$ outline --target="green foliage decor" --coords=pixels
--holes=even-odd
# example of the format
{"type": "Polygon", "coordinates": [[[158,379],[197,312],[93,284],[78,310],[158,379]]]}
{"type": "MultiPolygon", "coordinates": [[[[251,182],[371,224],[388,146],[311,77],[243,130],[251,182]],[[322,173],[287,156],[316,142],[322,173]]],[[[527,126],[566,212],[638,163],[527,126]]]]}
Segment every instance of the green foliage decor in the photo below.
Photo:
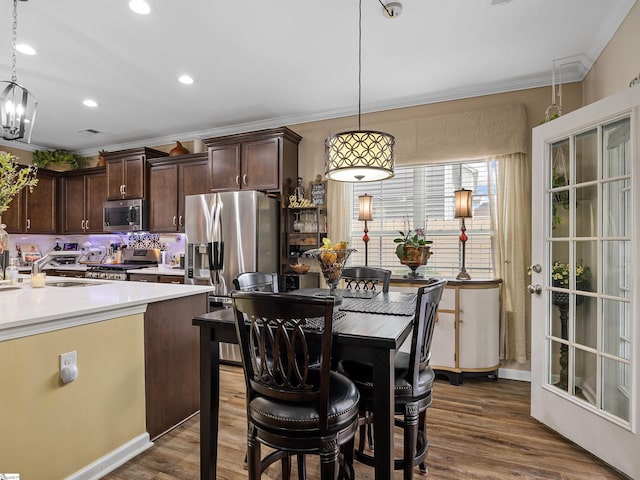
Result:
{"type": "MultiPolygon", "coordinates": [[[[562,288],[569,288],[570,277],[572,272],[570,271],[569,264],[564,262],[554,261],[552,267],[552,275],[553,285],[562,288]]],[[[590,268],[586,266],[582,260],[579,260],[575,266],[575,271],[576,283],[579,284],[589,281],[591,277],[591,273],[590,268]]]]}
{"type": "Polygon", "coordinates": [[[424,229],[416,228],[414,234],[412,230],[408,230],[407,232],[399,231],[400,237],[393,240],[397,244],[395,253],[401,261],[405,257],[405,247],[412,247],[416,249],[429,245],[433,243],[431,240],[426,240],[426,233],[424,229]]]}
{"type": "Polygon", "coordinates": [[[50,165],[64,163],[68,164],[73,170],[84,166],[86,162],[85,158],[77,154],[64,150],[57,149],[55,150],[38,150],[33,153],[33,163],[40,168],[45,168],[50,165]]]}
{"type": "Polygon", "coordinates": [[[9,208],[9,204],[12,200],[24,187],[28,187],[32,191],[33,187],[37,185],[38,181],[36,177],[37,173],[37,167],[33,166],[29,166],[23,167],[18,165],[16,161],[17,157],[0,150],[0,215],[9,208]]]}

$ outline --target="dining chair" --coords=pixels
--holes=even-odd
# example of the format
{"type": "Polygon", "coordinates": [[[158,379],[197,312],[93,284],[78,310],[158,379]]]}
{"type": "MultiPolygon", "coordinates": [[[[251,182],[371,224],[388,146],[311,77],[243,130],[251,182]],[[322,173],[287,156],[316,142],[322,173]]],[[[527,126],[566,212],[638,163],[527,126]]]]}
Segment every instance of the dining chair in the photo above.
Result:
{"type": "MultiPolygon", "coordinates": [[[[422,474],[427,474],[426,458],[428,443],[426,428],[426,410],[432,403],[432,390],[435,374],[429,365],[431,345],[438,306],[447,280],[441,279],[431,279],[427,285],[419,288],[417,293],[410,352],[397,351],[395,357],[394,411],[397,416],[393,423],[403,429],[403,458],[394,460],[394,470],[404,470],[403,479],[408,480],[413,478],[413,468],[418,465],[422,474]]],[[[359,389],[361,396],[361,425],[372,422],[373,400],[373,374],[371,366],[352,361],[339,361],[337,370],[352,379],[359,389]]],[[[355,459],[365,464],[374,466],[375,456],[364,452],[362,438],[355,452],[355,459]]]]}
{"type": "Polygon", "coordinates": [[[307,477],[304,462],[300,462],[301,454],[318,454],[320,458],[320,478],[332,480],[339,476],[354,479],[353,461],[354,439],[358,424],[359,391],[354,383],[342,374],[331,370],[332,327],[335,298],[331,297],[313,297],[291,294],[234,291],[231,295],[236,316],[236,327],[243,363],[247,393],[248,434],[247,439],[249,480],[259,479],[266,468],[278,460],[282,461],[283,478],[290,477],[290,455],[298,455],[298,475],[301,480],[307,477]],[[319,366],[313,366],[308,353],[309,343],[320,342],[322,352],[319,366]],[[262,458],[260,448],[263,444],[276,450],[262,458]]]}
{"type": "Polygon", "coordinates": [[[363,291],[378,290],[384,293],[389,291],[390,278],[392,272],[389,270],[365,266],[356,266],[352,267],[344,267],[341,278],[345,281],[344,285],[346,289],[363,290],[363,291]],[[381,289],[379,286],[381,283],[381,289]]]}
{"type": "Polygon", "coordinates": [[[239,274],[233,281],[234,288],[237,290],[248,291],[257,291],[278,292],[278,277],[277,273],[263,272],[245,272],[239,274]]]}

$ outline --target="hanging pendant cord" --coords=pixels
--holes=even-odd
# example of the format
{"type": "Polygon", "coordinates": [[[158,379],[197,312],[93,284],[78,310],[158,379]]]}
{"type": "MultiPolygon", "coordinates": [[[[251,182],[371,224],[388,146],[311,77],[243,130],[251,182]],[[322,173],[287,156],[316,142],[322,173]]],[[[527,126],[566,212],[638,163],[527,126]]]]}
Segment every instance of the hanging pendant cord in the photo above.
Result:
{"type": "Polygon", "coordinates": [[[358,62],[358,66],[359,70],[358,75],[358,90],[359,94],[358,103],[358,130],[361,130],[361,93],[362,59],[362,0],[359,0],[359,28],[358,35],[359,47],[358,56],[359,54],[358,62]]]}
{"type": "Polygon", "coordinates": [[[393,17],[392,13],[391,12],[384,3],[380,0],[378,0],[380,4],[381,4],[383,8],[386,12],[389,17],[393,17]]]}
{"type": "Polygon", "coordinates": [[[13,83],[17,83],[16,68],[16,55],[17,33],[17,0],[13,0],[13,25],[12,48],[12,75],[11,79],[13,83]]]}

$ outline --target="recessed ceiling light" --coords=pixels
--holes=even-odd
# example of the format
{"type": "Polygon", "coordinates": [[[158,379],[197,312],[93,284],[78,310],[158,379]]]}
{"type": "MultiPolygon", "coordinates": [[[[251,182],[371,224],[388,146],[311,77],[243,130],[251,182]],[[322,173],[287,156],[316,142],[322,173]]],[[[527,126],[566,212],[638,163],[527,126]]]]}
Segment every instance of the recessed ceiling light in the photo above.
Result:
{"type": "Polygon", "coordinates": [[[195,83],[192,77],[188,75],[184,74],[186,75],[182,75],[178,78],[179,82],[180,82],[187,85],[195,83]]]}
{"type": "Polygon", "coordinates": [[[36,50],[32,47],[26,44],[17,44],[16,46],[16,50],[24,54],[29,55],[34,55],[36,54],[36,50]]]}
{"type": "Polygon", "coordinates": [[[88,107],[97,107],[98,105],[99,104],[95,101],[91,99],[85,99],[84,101],[83,99],[83,104],[88,107]]]}
{"type": "Polygon", "coordinates": [[[151,8],[148,2],[144,0],[130,0],[129,4],[129,8],[136,13],[143,15],[150,14],[151,8]]]}

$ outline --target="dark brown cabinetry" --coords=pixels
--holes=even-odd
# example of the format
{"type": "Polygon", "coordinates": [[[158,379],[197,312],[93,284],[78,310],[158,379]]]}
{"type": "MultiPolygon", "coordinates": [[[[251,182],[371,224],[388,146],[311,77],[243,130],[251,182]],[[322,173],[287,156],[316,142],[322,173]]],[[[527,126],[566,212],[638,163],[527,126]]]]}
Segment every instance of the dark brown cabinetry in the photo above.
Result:
{"type": "Polygon", "coordinates": [[[104,168],[82,171],[66,172],[63,181],[63,234],[75,234],[98,233],[103,231],[103,203],[107,197],[107,174],[104,168]]]}
{"type": "Polygon", "coordinates": [[[214,138],[202,140],[208,147],[211,181],[211,191],[226,191],[243,189],[282,193],[286,185],[290,185],[297,176],[298,145],[302,137],[285,127],[280,128],[214,138]]]}
{"type": "Polygon", "coordinates": [[[145,147],[141,148],[126,150],[115,152],[103,153],[106,163],[108,198],[109,200],[140,198],[146,198],[147,194],[148,174],[148,168],[147,159],[168,156],[167,153],[145,147]]]}
{"type": "Polygon", "coordinates": [[[145,390],[146,404],[146,421],[147,431],[153,440],[199,411],[199,332],[192,324],[192,319],[196,316],[208,311],[208,293],[148,304],[144,319],[145,390]]]}
{"type": "Polygon", "coordinates": [[[129,273],[129,281],[131,281],[157,283],[184,284],[184,277],[177,275],[150,274],[135,273],[129,273]]]}
{"type": "Polygon", "coordinates": [[[188,195],[209,193],[209,161],[206,152],[188,155],[150,160],[151,165],[149,177],[149,227],[152,232],[184,232],[184,197],[188,195]]]}
{"type": "Polygon", "coordinates": [[[39,169],[38,174],[38,183],[31,193],[28,188],[23,189],[11,202],[8,210],[2,214],[2,220],[6,225],[6,229],[9,233],[54,234],[58,232],[57,206],[61,177],[60,173],[39,169]]]}

